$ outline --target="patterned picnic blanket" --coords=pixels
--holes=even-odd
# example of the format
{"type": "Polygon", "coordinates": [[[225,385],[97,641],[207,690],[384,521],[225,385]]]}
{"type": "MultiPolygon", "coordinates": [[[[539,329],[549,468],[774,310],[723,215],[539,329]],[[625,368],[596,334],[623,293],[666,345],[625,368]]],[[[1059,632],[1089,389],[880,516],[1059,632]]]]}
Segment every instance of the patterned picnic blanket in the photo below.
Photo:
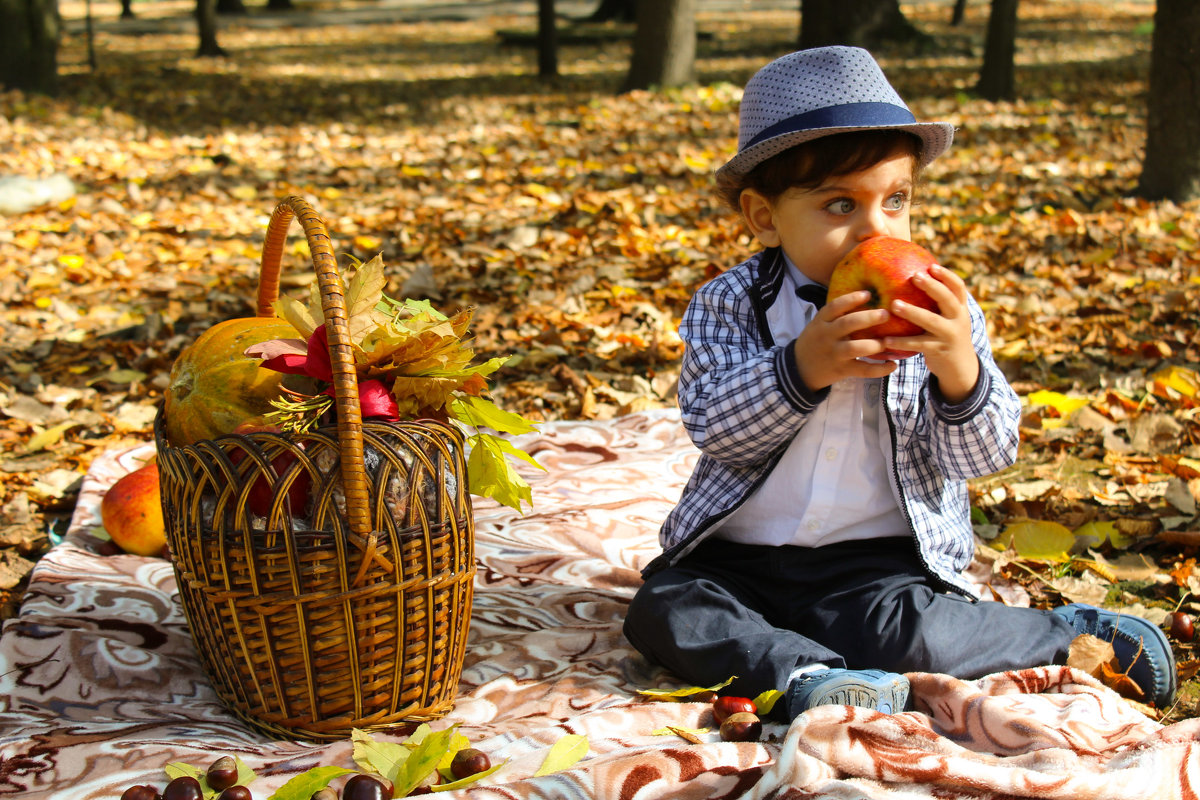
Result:
{"type": "MultiPolygon", "coordinates": [[[[548,470],[527,473],[535,492],[535,509],[523,517],[489,502],[476,503],[479,568],[466,662],[456,708],[434,728],[458,723],[460,732],[504,767],[475,786],[447,793],[447,797],[600,799],[699,798],[1192,798],[1200,785],[1200,721],[1164,726],[1147,718],[1091,678],[1063,667],[1044,667],[967,682],[932,673],[911,675],[918,710],[894,716],[841,707],[814,709],[790,726],[769,723],[759,743],[723,743],[714,732],[698,734],[699,744],[660,731],[670,726],[696,730],[712,726],[711,709],[703,703],[648,700],[637,690],[680,688],[678,679],[644,661],[621,637],[622,614],[639,581],[638,568],[656,554],[656,529],[680,492],[696,456],[674,413],[660,410],[604,422],[553,422],[520,441],[548,470]],[[588,755],[562,772],[535,777],[550,747],[567,733],[587,736],[588,755]]],[[[162,559],[98,554],[99,502],[105,488],[151,453],[145,447],[99,458],[86,478],[68,537],[38,563],[20,615],[5,624],[0,642],[0,793],[32,798],[114,799],[135,782],[165,786],[164,765],[174,761],[205,767],[220,754],[236,754],[259,775],[249,788],[263,800],[297,773],[326,764],[355,769],[350,740],[320,744],[272,739],[243,725],[221,705],[201,669],[177,599],[172,568],[162,559]]]]}

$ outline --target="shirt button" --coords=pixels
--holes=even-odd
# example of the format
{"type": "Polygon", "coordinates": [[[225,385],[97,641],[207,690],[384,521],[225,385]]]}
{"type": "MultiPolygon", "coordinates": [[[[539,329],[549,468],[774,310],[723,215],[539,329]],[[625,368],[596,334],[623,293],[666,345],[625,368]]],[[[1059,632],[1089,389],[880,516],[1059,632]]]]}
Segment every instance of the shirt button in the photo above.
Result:
{"type": "Polygon", "coordinates": [[[830,447],[825,452],[825,456],[826,460],[831,461],[837,459],[837,452],[836,448],[830,447]]]}

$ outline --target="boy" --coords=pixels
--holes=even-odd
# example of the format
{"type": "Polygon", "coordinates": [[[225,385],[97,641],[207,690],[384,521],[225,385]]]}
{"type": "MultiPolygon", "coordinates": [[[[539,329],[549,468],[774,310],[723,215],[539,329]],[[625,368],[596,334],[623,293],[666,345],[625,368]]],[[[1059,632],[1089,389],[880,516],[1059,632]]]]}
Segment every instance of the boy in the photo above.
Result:
{"type": "Polygon", "coordinates": [[[938,305],[936,313],[897,302],[889,309],[863,309],[868,292],[851,293],[823,306],[824,288],[836,263],[860,241],[883,234],[909,240],[909,212],[921,169],[951,145],[952,125],[917,122],[870,55],[859,48],[829,47],[791,53],[762,68],[747,84],[741,104],[738,153],[717,172],[718,192],[743,218],[764,249],[698,290],[680,325],[686,349],[678,389],[684,424],[702,453],[694,473],[659,535],[665,552],[648,565],[623,627],[636,649],[694,684],[707,686],[737,675],[729,692],[752,697],[769,688],[785,691],[779,712],[789,719],[818,704],[846,704],[899,713],[908,707],[908,682],[900,672],[941,672],[969,679],[998,671],[1065,662],[1072,639],[1084,632],[1112,641],[1121,666],[1160,709],[1170,704],[1177,684],[1172,653],[1163,633],[1144,619],[1078,605],[1046,611],[978,601],[961,573],[974,554],[966,481],[1012,465],[1018,447],[1019,400],[992,359],[982,312],[959,277],[939,265],[917,283],[938,305]],[[922,327],[923,335],[853,340],[851,334],[884,321],[893,313],[922,327]],[[878,358],[888,348],[918,352],[899,362],[878,358]]]}

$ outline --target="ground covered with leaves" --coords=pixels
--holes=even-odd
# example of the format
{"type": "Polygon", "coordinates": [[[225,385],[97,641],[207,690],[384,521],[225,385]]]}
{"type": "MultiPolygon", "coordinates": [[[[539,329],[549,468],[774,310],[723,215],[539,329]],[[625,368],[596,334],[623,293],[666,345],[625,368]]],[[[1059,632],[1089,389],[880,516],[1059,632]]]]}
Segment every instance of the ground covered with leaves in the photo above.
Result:
{"type": "MultiPolygon", "coordinates": [[[[312,5],[283,18],[258,11],[220,23],[227,59],[197,59],[186,4],[135,4],[139,25],[121,29],[116,4],[94,3],[96,68],[89,68],[82,5],[62,4],[70,26],[60,54],[60,97],[0,94],[0,175],[68,175],[78,190],[70,200],[7,218],[0,230],[0,401],[0,618],[13,615],[31,564],[66,526],[81,478],[97,453],[147,440],[173,357],[210,323],[253,313],[259,254],[269,212],[284,195],[301,194],[322,213],[339,253],[365,260],[382,251],[393,295],[429,299],[444,312],[475,306],[476,348],[482,356],[514,355],[497,379],[498,404],[534,419],[597,419],[671,404],[682,347],[675,327],[694,288],[752,251],[744,230],[710,196],[711,172],[734,150],[740,86],[758,66],[794,47],[795,10],[703,11],[698,86],[669,92],[617,94],[629,60],[629,29],[592,27],[561,46],[559,79],[538,79],[535,54],[510,33],[533,28],[532,16],[423,21],[388,17],[386,5],[312,5]]],[[[978,531],[994,540],[995,571],[1023,582],[1037,603],[1108,602],[1166,623],[1171,611],[1200,612],[1199,498],[1200,208],[1133,198],[1142,156],[1153,3],[1029,0],[1021,5],[1016,102],[990,103],[974,97],[987,4],[969,4],[965,23],[951,28],[945,2],[905,3],[909,17],[933,37],[933,47],[882,49],[876,55],[919,117],[953,121],[959,128],[954,149],[930,168],[913,235],[963,276],[990,316],[995,353],[1026,404],[1021,464],[974,485],[978,531]]],[[[300,291],[314,278],[297,225],[285,269],[285,291],[300,291]]],[[[1189,683],[1171,717],[1196,716],[1197,693],[1189,683]]],[[[1190,640],[1174,640],[1186,679],[1197,670],[1190,640]]]]}

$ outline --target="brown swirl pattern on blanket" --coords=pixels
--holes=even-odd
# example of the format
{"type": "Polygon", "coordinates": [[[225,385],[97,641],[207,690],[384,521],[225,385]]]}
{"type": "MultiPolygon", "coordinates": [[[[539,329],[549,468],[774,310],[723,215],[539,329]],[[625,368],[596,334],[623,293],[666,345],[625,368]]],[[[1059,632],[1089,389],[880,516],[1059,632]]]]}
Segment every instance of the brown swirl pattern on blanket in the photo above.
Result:
{"type": "MultiPolygon", "coordinates": [[[[648,800],[652,798],[1157,798],[1191,797],[1200,780],[1194,722],[1162,728],[1086,677],[1055,666],[964,683],[942,675],[912,675],[919,711],[891,717],[838,706],[813,710],[789,727],[768,725],[771,741],[747,744],[723,743],[711,732],[700,745],[652,733],[668,725],[697,728],[713,724],[705,704],[642,701],[636,689],[678,687],[674,677],[648,664],[628,647],[619,631],[624,610],[639,581],[638,568],[657,553],[656,530],[687,479],[696,456],[673,412],[651,412],[602,423],[554,422],[521,442],[548,470],[525,472],[535,489],[535,510],[522,517],[488,502],[476,503],[479,573],[469,646],[458,703],[446,721],[506,765],[484,784],[448,795],[477,798],[648,800]],[[591,744],[587,759],[562,773],[533,778],[549,747],[564,733],[584,734],[591,744]]],[[[101,557],[96,553],[99,500],[105,488],[150,453],[143,448],[100,458],[87,476],[68,538],[39,563],[19,618],[7,621],[0,639],[0,793],[29,797],[116,798],[131,783],[164,784],[162,768],[173,760],[204,766],[221,753],[236,752],[261,776],[252,786],[256,798],[265,798],[294,774],[317,765],[353,766],[349,741],[317,744],[271,740],[245,727],[222,708],[198,666],[190,634],[179,610],[172,571],[165,561],[129,556],[101,557]]]]}

